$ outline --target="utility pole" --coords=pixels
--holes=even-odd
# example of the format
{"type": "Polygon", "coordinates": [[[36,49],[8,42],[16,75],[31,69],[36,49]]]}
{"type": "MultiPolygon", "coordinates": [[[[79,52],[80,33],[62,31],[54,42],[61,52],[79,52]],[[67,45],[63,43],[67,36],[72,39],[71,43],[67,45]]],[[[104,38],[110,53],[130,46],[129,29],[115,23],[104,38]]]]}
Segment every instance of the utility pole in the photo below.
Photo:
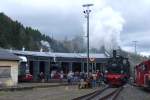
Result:
{"type": "Polygon", "coordinates": [[[53,41],[53,33],[51,33],[51,37],[53,41]]]}
{"type": "MultiPolygon", "coordinates": [[[[51,33],[52,44],[53,44],[54,38],[53,33],[51,33]]],[[[54,52],[55,52],[55,46],[52,51],[52,48],[51,51],[54,52]]]]}
{"type": "Polygon", "coordinates": [[[87,7],[85,8],[87,9],[82,12],[84,13],[86,18],[87,18],[87,72],[89,76],[89,15],[91,11],[89,8],[90,7],[94,5],[92,4],[84,4],[83,7],[87,7]]]}
{"type": "Polygon", "coordinates": [[[134,44],[134,49],[136,55],[137,53],[137,42],[139,41],[132,41],[134,44]]]}

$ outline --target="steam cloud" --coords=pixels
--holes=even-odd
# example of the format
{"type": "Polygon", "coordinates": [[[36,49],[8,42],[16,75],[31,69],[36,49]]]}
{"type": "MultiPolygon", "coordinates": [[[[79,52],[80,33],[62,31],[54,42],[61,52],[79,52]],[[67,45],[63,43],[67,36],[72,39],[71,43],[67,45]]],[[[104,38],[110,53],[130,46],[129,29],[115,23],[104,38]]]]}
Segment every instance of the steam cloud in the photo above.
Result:
{"type": "MultiPolygon", "coordinates": [[[[90,8],[93,11],[90,14],[90,46],[91,48],[95,48],[99,49],[103,46],[108,51],[113,50],[111,49],[116,49],[118,48],[121,41],[120,40],[120,32],[122,31],[124,22],[125,22],[120,13],[114,10],[108,5],[103,1],[105,0],[94,0],[91,2],[95,5],[90,8]]],[[[83,25],[86,26],[86,23],[83,25]]],[[[86,27],[85,28],[86,30],[86,27]]]]}
{"type": "Polygon", "coordinates": [[[48,41],[41,40],[41,42],[40,40],[41,44],[49,49],[49,51],[52,51],[51,47],[48,41]]]}

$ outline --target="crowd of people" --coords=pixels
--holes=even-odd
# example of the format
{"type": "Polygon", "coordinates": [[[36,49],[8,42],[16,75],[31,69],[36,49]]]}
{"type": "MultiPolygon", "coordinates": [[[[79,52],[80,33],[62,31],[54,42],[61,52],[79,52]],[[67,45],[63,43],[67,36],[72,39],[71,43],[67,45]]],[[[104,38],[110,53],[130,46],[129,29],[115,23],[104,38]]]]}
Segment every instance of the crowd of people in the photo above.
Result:
{"type": "Polygon", "coordinates": [[[89,87],[94,88],[100,85],[103,81],[104,77],[102,76],[104,76],[102,72],[101,74],[98,69],[97,71],[92,73],[91,71],[88,75],[88,73],[80,72],[81,73],[77,72],[73,73],[72,71],[69,72],[67,76],[68,82],[68,84],[72,84],[75,83],[73,82],[78,83],[79,88],[91,88],[89,87]]]}
{"type": "Polygon", "coordinates": [[[40,78],[41,82],[45,82],[46,79],[48,81],[50,79],[56,79],[60,80],[67,79],[67,81],[69,85],[78,84],[79,88],[88,88],[92,87],[92,88],[96,87],[100,85],[100,83],[102,83],[104,78],[103,75],[104,77],[103,73],[101,73],[98,69],[97,71],[92,73],[92,72],[87,73],[85,72],[80,72],[76,71],[76,72],[69,71],[68,74],[64,74],[63,71],[59,71],[59,72],[54,70],[53,72],[52,70],[50,75],[44,75],[44,74],[42,71],[39,75],[39,80],[40,78]]]}

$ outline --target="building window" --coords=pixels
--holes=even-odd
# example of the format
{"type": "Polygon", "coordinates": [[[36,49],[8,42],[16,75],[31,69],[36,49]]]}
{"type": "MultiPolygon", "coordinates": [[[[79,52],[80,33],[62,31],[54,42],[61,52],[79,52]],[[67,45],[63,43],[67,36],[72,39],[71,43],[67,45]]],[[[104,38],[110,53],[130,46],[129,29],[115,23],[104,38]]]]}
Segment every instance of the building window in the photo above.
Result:
{"type": "Polygon", "coordinates": [[[11,67],[9,66],[0,66],[0,78],[10,78],[11,76],[11,67]]]}

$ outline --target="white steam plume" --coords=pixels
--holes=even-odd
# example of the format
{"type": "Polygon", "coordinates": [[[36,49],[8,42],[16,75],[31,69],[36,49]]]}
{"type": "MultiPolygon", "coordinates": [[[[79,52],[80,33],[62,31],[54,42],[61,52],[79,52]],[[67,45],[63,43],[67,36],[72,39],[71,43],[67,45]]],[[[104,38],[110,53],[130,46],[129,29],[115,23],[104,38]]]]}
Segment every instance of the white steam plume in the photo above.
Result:
{"type": "MultiPolygon", "coordinates": [[[[120,43],[120,32],[122,31],[123,25],[125,21],[124,20],[120,14],[120,13],[114,10],[108,5],[107,4],[104,0],[92,0],[92,2],[90,2],[94,4],[95,5],[90,8],[93,11],[90,14],[90,47],[100,49],[103,45],[107,51],[109,51],[113,49],[117,49],[120,43]]],[[[86,26],[86,22],[84,25],[84,26],[86,26]]],[[[86,27],[85,27],[85,31],[86,29],[86,27]]]]}
{"type": "Polygon", "coordinates": [[[51,47],[48,41],[40,40],[42,41],[40,41],[42,45],[48,48],[50,52],[52,51],[51,47]]]}

